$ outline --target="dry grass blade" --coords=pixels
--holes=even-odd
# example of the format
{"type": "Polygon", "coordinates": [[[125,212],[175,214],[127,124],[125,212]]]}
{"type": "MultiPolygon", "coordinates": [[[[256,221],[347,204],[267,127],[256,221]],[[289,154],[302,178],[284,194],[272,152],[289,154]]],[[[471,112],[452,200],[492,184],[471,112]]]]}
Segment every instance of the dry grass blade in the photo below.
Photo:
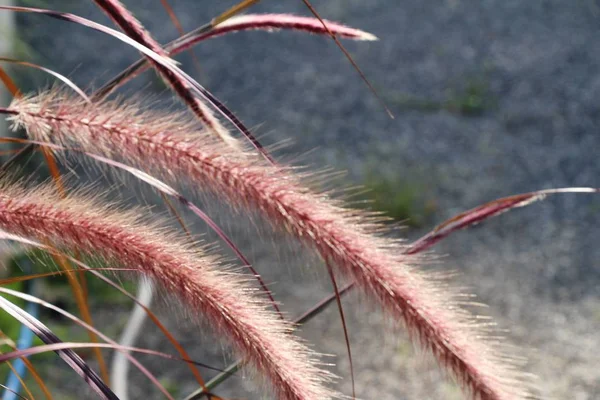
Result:
{"type": "MultiPolygon", "coordinates": [[[[87,101],[91,102],[90,100],[83,90],[78,87],[74,82],[65,76],[53,70],[34,63],[19,60],[11,58],[4,57],[0,57],[0,61],[28,67],[32,68],[37,69],[54,77],[61,81],[74,91],[81,97],[87,101]]],[[[11,86],[7,85],[7,88],[10,90],[14,97],[18,97],[21,95],[19,91],[15,92],[10,88],[14,84],[13,82],[11,86]]],[[[0,67],[0,80],[3,72],[0,67]]]]}
{"type": "MultiPolygon", "coordinates": [[[[68,347],[61,347],[59,346],[65,344],[46,326],[38,320],[0,295],[0,307],[9,314],[31,330],[45,343],[54,345],[58,345],[56,352],[75,372],[81,376],[84,380],[101,398],[109,400],[118,400],[118,398],[102,380],[87,364],[84,360],[68,347]]],[[[9,360],[26,356],[30,349],[23,349],[0,355],[0,363],[9,360]]]]}
{"type": "MultiPolygon", "coordinates": [[[[53,397],[50,392],[48,388],[39,374],[31,362],[25,358],[22,358],[23,363],[24,363],[26,368],[33,378],[37,385],[38,385],[44,396],[48,400],[53,400],[53,397]]],[[[6,337],[0,330],[0,338],[6,339],[6,337]]],[[[9,345],[13,350],[17,350],[17,347],[13,344],[9,345]]]]}
{"type": "MultiPolygon", "coordinates": [[[[155,314],[147,307],[139,302],[135,296],[131,294],[120,286],[100,273],[101,271],[128,272],[134,272],[138,269],[126,268],[98,268],[92,269],[78,260],[58,251],[52,247],[16,236],[4,233],[0,233],[1,238],[7,240],[12,240],[41,249],[53,255],[61,256],[66,258],[71,262],[77,265],[80,269],[92,274],[97,278],[115,289],[141,307],[155,325],[159,328],[162,333],[178,352],[182,360],[189,360],[191,357],[177,340],[161,322],[155,314]]],[[[204,387],[203,380],[199,372],[193,363],[188,363],[189,367],[200,386],[204,387]]],[[[37,274],[24,277],[15,277],[8,279],[8,283],[17,282],[36,278],[40,275],[44,276],[45,274],[37,274]]],[[[52,276],[64,273],[67,271],[54,271],[46,274],[52,276]]],[[[43,392],[47,394],[47,398],[52,399],[47,389],[43,392]]],[[[43,382],[37,382],[44,386],[43,382]]]]}
{"type": "MultiPolygon", "coordinates": [[[[6,362],[7,365],[11,371],[11,373],[15,376],[18,381],[20,385],[29,397],[30,399],[34,400],[34,397],[31,391],[26,383],[23,379],[19,374],[13,365],[10,362],[6,362]]],[[[15,391],[3,385],[2,386],[2,387],[13,393],[18,395],[18,392],[15,391]]],[[[22,361],[25,358],[21,358],[22,361]]]]}
{"type": "MultiPolygon", "coordinates": [[[[106,342],[118,346],[118,344],[100,331],[72,314],[52,304],[42,300],[34,296],[21,293],[10,289],[0,288],[0,293],[3,293],[11,295],[29,302],[33,302],[58,313],[73,321],[87,330],[102,338],[106,342]]],[[[143,374],[147,376],[150,381],[169,399],[174,400],[170,394],[152,373],[139,362],[138,360],[126,353],[128,358],[143,374]]]]}
{"type": "Polygon", "coordinates": [[[414,254],[425,250],[456,231],[460,230],[479,223],[487,219],[516,208],[523,207],[544,199],[548,195],[563,193],[600,193],[600,189],[596,188],[584,188],[573,187],[569,188],[548,189],[510,196],[494,200],[459,214],[449,219],[436,227],[430,232],[412,244],[408,250],[408,254],[414,254]]]}
{"type": "MultiPolygon", "coordinates": [[[[213,115],[209,108],[194,95],[194,87],[189,80],[180,75],[175,73],[169,68],[149,57],[150,62],[165,82],[174,92],[183,101],[211,132],[225,142],[233,146],[237,146],[236,141],[213,115]]],[[[94,0],[97,5],[132,39],[150,49],[165,58],[168,58],[168,54],[164,51],[158,42],[156,42],[135,17],[130,13],[120,1],[116,0],[94,0]]],[[[199,84],[194,82],[197,88],[201,88],[199,84]]]]}
{"type": "Polygon", "coordinates": [[[172,360],[181,361],[188,363],[193,363],[199,366],[217,371],[222,371],[218,369],[194,360],[181,359],[168,354],[148,349],[126,346],[116,345],[108,343],[93,343],[71,342],[59,342],[37,346],[0,355],[0,363],[17,358],[39,354],[52,351],[59,352],[72,349],[87,349],[91,348],[110,349],[120,351],[126,351],[150,355],[172,360]]]}
{"type": "MultiPolygon", "coordinates": [[[[183,36],[185,32],[179,20],[171,6],[167,0],[160,0],[163,7],[167,12],[171,20],[177,29],[179,34],[183,36]]],[[[201,75],[201,68],[200,63],[194,51],[190,49],[190,53],[197,73],[201,75]]]]}
{"type": "Polygon", "coordinates": [[[20,97],[22,94],[18,88],[16,84],[5,70],[1,67],[0,68],[0,79],[9,92],[11,93],[13,97],[20,97]]]}
{"type": "Polygon", "coordinates": [[[218,16],[214,18],[211,22],[211,26],[216,26],[256,4],[260,2],[260,0],[243,0],[238,3],[227,10],[218,16]]]}
{"type": "Polygon", "coordinates": [[[30,395],[29,399],[23,396],[17,392],[2,384],[0,384],[0,388],[4,389],[4,390],[9,392],[13,394],[19,398],[19,399],[28,400],[33,400],[33,397],[31,396],[30,395]]]}

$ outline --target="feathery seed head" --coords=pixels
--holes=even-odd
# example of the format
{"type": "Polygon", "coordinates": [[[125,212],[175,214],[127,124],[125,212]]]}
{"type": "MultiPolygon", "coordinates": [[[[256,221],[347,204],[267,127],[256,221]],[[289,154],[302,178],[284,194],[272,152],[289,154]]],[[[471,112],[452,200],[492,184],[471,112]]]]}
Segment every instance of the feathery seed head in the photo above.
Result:
{"type": "Polygon", "coordinates": [[[206,319],[215,330],[229,340],[263,376],[268,377],[278,398],[285,400],[331,399],[338,396],[324,386],[330,375],[316,366],[314,354],[291,335],[291,326],[266,309],[265,304],[254,295],[242,275],[234,274],[222,265],[217,258],[192,247],[185,239],[169,232],[159,224],[147,222],[137,211],[120,211],[113,207],[102,206],[96,200],[74,195],[64,198],[48,187],[33,188],[3,183],[0,187],[0,227],[8,232],[68,249],[102,256],[113,262],[136,268],[162,285],[167,292],[184,301],[193,313],[206,319]]]}
{"type": "Polygon", "coordinates": [[[11,117],[14,124],[24,126],[31,138],[83,148],[87,151],[116,157],[179,182],[183,179],[200,188],[206,188],[223,197],[232,205],[257,210],[276,227],[284,228],[316,250],[322,257],[336,266],[341,272],[355,280],[364,292],[377,300],[385,311],[404,324],[411,335],[436,357],[439,363],[454,375],[474,398],[490,400],[529,398],[528,379],[502,352],[499,345],[485,340],[487,327],[475,322],[469,313],[458,306],[452,294],[436,280],[414,267],[416,258],[398,243],[380,236],[381,227],[378,223],[354,210],[345,209],[341,203],[306,187],[301,179],[289,169],[267,164],[257,156],[233,150],[204,132],[195,130],[183,119],[146,113],[135,107],[108,103],[90,105],[62,97],[50,92],[36,97],[15,101],[11,107],[19,113],[11,117]]]}

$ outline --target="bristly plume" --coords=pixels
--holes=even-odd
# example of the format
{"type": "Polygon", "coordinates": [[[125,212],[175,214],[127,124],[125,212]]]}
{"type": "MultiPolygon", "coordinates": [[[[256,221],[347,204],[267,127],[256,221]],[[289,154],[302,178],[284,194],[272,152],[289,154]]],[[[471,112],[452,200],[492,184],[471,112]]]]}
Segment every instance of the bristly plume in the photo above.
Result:
{"type": "Polygon", "coordinates": [[[186,303],[192,312],[204,318],[217,333],[227,338],[234,346],[270,383],[277,398],[284,400],[332,399],[338,397],[324,385],[330,375],[316,366],[313,353],[291,335],[291,326],[266,309],[265,305],[245,282],[244,277],[226,269],[216,258],[193,248],[186,239],[169,232],[159,224],[146,222],[139,212],[131,211],[120,211],[112,207],[104,206],[84,196],[71,196],[64,198],[49,187],[27,187],[4,183],[0,184],[0,227],[7,232],[48,243],[54,246],[105,257],[109,261],[135,268],[161,285],[169,293],[186,303]]]}
{"type": "Polygon", "coordinates": [[[417,256],[405,254],[406,248],[394,241],[381,236],[382,226],[359,211],[344,208],[340,202],[306,187],[302,179],[288,168],[269,165],[258,156],[237,152],[207,134],[193,130],[193,126],[182,117],[143,112],[136,106],[111,102],[89,105],[76,99],[70,99],[57,92],[48,92],[37,97],[15,100],[11,107],[17,114],[10,117],[15,127],[23,126],[33,140],[53,142],[115,157],[180,182],[186,180],[199,188],[206,188],[223,197],[233,206],[257,210],[275,227],[284,228],[313,248],[326,260],[347,276],[354,279],[363,292],[376,299],[387,313],[404,324],[414,339],[435,356],[440,364],[453,374],[472,398],[490,400],[530,398],[529,379],[492,339],[485,340],[489,325],[477,324],[469,312],[459,307],[459,303],[447,289],[446,285],[416,268],[417,256]]]}

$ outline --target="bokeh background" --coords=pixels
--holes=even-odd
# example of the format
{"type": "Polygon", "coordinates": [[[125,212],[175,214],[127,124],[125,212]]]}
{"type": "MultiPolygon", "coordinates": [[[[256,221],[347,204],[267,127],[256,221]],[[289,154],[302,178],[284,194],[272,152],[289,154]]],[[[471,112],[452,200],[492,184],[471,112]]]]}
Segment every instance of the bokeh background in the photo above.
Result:
{"type": "MultiPolygon", "coordinates": [[[[453,215],[495,198],[539,189],[570,186],[600,187],[598,152],[600,148],[600,40],[600,5],[597,1],[443,0],[400,1],[384,0],[314,0],[314,5],[323,17],[369,31],[381,39],[375,42],[343,42],[397,118],[391,120],[331,39],[290,32],[246,32],[208,41],[194,49],[201,66],[199,72],[188,55],[178,57],[185,69],[222,100],[269,145],[286,144],[276,153],[279,157],[313,167],[348,171],[334,185],[362,185],[370,191],[357,197],[375,199],[371,206],[407,223],[396,235],[412,240],[453,215]]],[[[458,271],[454,281],[485,304],[518,355],[528,358],[526,369],[538,376],[541,399],[600,399],[600,335],[596,334],[600,325],[600,198],[596,195],[561,195],[506,214],[446,239],[435,248],[435,258],[424,268],[458,271]]],[[[417,350],[368,303],[352,294],[344,300],[353,352],[357,395],[363,399],[461,399],[460,389],[441,375],[433,362],[417,350]]],[[[31,60],[71,77],[81,87],[95,88],[139,57],[136,52],[114,39],[69,23],[37,16],[17,15],[11,52],[20,59],[31,60]]],[[[331,291],[323,266],[301,248],[264,228],[258,236],[253,224],[209,200],[207,207],[250,256],[290,315],[298,315],[331,291]]],[[[337,310],[333,307],[305,325],[300,332],[320,352],[330,354],[331,369],[342,378],[335,385],[347,395],[351,394],[349,369],[337,310]]],[[[187,314],[159,301],[155,309],[195,358],[221,368],[232,358],[207,332],[188,321],[187,314]]],[[[96,324],[115,337],[125,323],[131,305],[109,290],[98,288],[92,303],[96,324]]],[[[161,43],[179,35],[158,0],[126,0],[126,4],[161,43]]],[[[195,28],[235,3],[231,1],[169,0],[186,31],[195,28]]],[[[39,366],[62,399],[92,398],[80,380],[51,357],[41,358],[39,366]]],[[[175,394],[185,396],[198,385],[184,365],[150,358],[142,358],[175,394]]],[[[20,2],[73,13],[113,26],[90,0],[24,1],[20,2]]],[[[171,95],[150,71],[125,88],[124,95],[138,92],[171,106],[171,95]]],[[[281,12],[310,15],[301,0],[262,1],[251,12],[281,12]]],[[[228,398],[261,398],[246,379],[233,378],[216,393],[228,398]]],[[[132,373],[131,394],[134,399],[162,398],[138,372],[132,373]]],[[[30,91],[49,85],[45,76],[20,69],[12,69],[20,85],[30,91]]],[[[171,348],[157,330],[148,324],[138,345],[171,352],[171,348]]],[[[67,286],[47,284],[47,298],[72,307],[67,286]]],[[[54,326],[66,335],[87,339],[79,329],[57,319],[54,326]]],[[[188,217],[196,233],[211,233],[188,217]]]]}

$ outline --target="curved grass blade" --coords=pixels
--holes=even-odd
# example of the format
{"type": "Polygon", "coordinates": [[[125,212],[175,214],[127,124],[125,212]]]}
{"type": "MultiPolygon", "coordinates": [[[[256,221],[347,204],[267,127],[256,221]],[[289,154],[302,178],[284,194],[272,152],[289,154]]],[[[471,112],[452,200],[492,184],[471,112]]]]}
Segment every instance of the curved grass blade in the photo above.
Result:
{"type": "MultiPolygon", "coordinates": [[[[231,18],[217,26],[213,27],[209,24],[196,29],[171,42],[163,48],[172,56],[192,48],[197,44],[206,40],[232,33],[248,30],[263,30],[267,31],[280,30],[292,30],[324,35],[329,35],[318,19],[314,18],[297,16],[289,14],[248,14],[231,18]]],[[[140,59],[98,91],[100,99],[105,97],[108,93],[149,68],[145,59],[140,59]]],[[[369,33],[334,22],[325,20],[327,26],[334,34],[345,39],[362,40],[368,41],[377,40],[377,37],[369,33]]]]}
{"type": "MultiPolygon", "coordinates": [[[[5,285],[11,284],[19,282],[26,282],[31,280],[43,278],[48,277],[54,277],[58,275],[62,275],[69,272],[74,272],[81,271],[81,269],[72,269],[67,271],[61,270],[42,273],[32,274],[2,279],[0,279],[0,286],[5,285]]],[[[131,268],[94,268],[94,270],[99,271],[122,272],[134,272],[138,270],[131,268]]]]}
{"type": "MultiPolygon", "coordinates": [[[[203,110],[204,104],[197,101],[195,95],[206,101],[239,130],[261,155],[270,162],[274,162],[266,150],[239,118],[211,93],[182,70],[175,65],[175,61],[168,57],[159,44],[151,37],[146,32],[142,26],[138,24],[136,19],[122,5],[119,0],[94,0],[97,5],[126,33],[131,36],[130,40],[134,42],[150,60],[156,70],[166,82],[170,85],[173,90],[203,122],[210,130],[226,142],[233,143],[233,139],[213,116],[208,114],[203,110]],[[164,53],[164,55],[158,54],[157,52],[164,53]]],[[[102,26],[105,31],[111,28],[102,26]]]]}
{"type": "Polygon", "coordinates": [[[325,262],[330,279],[332,283],[340,317],[342,325],[346,347],[349,363],[351,377],[352,393],[352,399],[356,399],[355,380],[354,375],[354,371],[351,348],[347,326],[342,304],[341,297],[336,280],[333,270],[330,263],[326,260],[325,262]]]}
{"type": "MultiPolygon", "coordinates": [[[[85,264],[74,258],[66,255],[58,251],[51,246],[37,242],[0,230],[0,240],[10,240],[18,242],[22,244],[38,248],[46,251],[52,254],[64,257],[82,269],[92,274],[96,277],[114,288],[130,299],[138,305],[142,307],[152,321],[161,331],[179,353],[181,355],[180,360],[191,360],[191,358],[182,346],[160,321],[156,315],[147,307],[143,304],[139,302],[137,298],[119,285],[97,271],[104,269],[92,269],[85,264]]],[[[187,362],[187,364],[198,381],[202,381],[200,374],[197,370],[194,363],[187,362]]],[[[218,398],[213,395],[213,397],[218,398]]]]}
{"type": "MultiPolygon", "coordinates": [[[[15,367],[9,362],[7,362],[7,366],[8,366],[11,372],[6,386],[0,386],[13,395],[16,395],[23,398],[25,397],[19,395],[18,390],[22,387],[25,392],[30,399],[34,399],[33,395],[29,388],[15,367]],[[16,380],[18,382],[18,386],[11,383],[11,378],[16,380]],[[17,390],[11,389],[16,388],[17,390]]],[[[8,400],[12,398],[8,393],[4,393],[3,400],[8,400]]],[[[23,362],[24,358],[20,358],[14,361],[17,363],[20,361],[23,362]]]]}
{"type": "MultiPolygon", "coordinates": [[[[146,66],[147,60],[142,58],[120,73],[108,82],[97,91],[94,96],[95,101],[105,98],[117,88],[126,82],[131,78],[137,75],[140,68],[146,66]]],[[[200,35],[214,29],[218,24],[223,22],[253,5],[259,2],[259,0],[245,0],[232,7],[217,17],[186,35],[185,36],[192,34],[192,33],[200,35]]],[[[170,43],[176,43],[177,39],[170,43]]]]}
{"type": "MultiPolygon", "coordinates": [[[[185,31],[173,9],[167,0],[161,0],[161,4],[168,14],[171,20],[181,36],[185,35],[185,31]]],[[[193,50],[189,50],[197,73],[201,75],[201,68],[199,60],[193,50]]]]}
{"type": "MultiPolygon", "coordinates": [[[[50,329],[38,320],[5,298],[0,295],[0,307],[14,318],[34,332],[39,337],[42,342],[53,345],[59,345],[56,352],[75,372],[81,376],[84,380],[101,398],[111,400],[118,400],[118,398],[94,371],[85,362],[81,357],[68,347],[61,348],[60,345],[64,344],[50,329]]],[[[17,350],[6,354],[0,355],[0,363],[16,358],[27,356],[30,349],[17,350]]]]}
{"type": "MultiPolygon", "coordinates": [[[[37,384],[47,400],[53,400],[53,397],[39,374],[31,362],[25,358],[21,358],[30,374],[37,384]]],[[[6,338],[6,336],[0,330],[0,338],[6,338]]],[[[13,344],[8,345],[15,350],[18,348],[13,344]]]]}
{"type": "MultiPolygon", "coordinates": [[[[175,55],[190,48],[203,41],[224,35],[228,33],[232,33],[249,30],[263,30],[267,31],[282,30],[289,30],[300,31],[315,34],[326,35],[330,34],[323,26],[318,19],[287,14],[247,14],[231,18],[207,32],[197,31],[193,31],[177,39],[165,46],[170,55],[175,55]]],[[[329,30],[337,36],[346,39],[361,40],[370,41],[377,40],[377,37],[369,33],[340,24],[332,21],[324,20],[329,30]]]]}
{"type": "Polygon", "coordinates": [[[564,188],[542,190],[500,198],[484,204],[459,214],[447,220],[441,224],[435,227],[432,231],[411,244],[407,252],[409,254],[413,254],[421,252],[427,249],[454,232],[479,223],[487,219],[513,209],[526,206],[543,199],[549,195],[563,193],[600,193],[600,188],[576,187],[564,188]]]}
{"type": "MultiPolygon", "coordinates": [[[[166,359],[191,363],[204,368],[216,371],[222,372],[222,370],[200,362],[189,359],[185,359],[157,351],[148,349],[126,346],[115,345],[107,343],[63,342],[60,341],[49,344],[36,346],[21,350],[14,351],[0,355],[0,363],[21,357],[26,357],[52,351],[57,352],[67,351],[73,349],[83,349],[94,348],[109,349],[121,351],[127,351],[155,356],[166,359]]],[[[7,299],[0,297],[0,302],[7,299]]]]}
{"type": "Polygon", "coordinates": [[[14,97],[21,97],[22,93],[21,92],[16,84],[9,75],[4,69],[0,67],[0,80],[11,94],[14,97]]]}
{"type": "MultiPolygon", "coordinates": [[[[195,92],[195,86],[191,81],[179,74],[175,74],[169,69],[149,58],[150,63],[162,80],[173,92],[192,112],[201,122],[205,129],[223,141],[236,148],[240,147],[236,140],[231,136],[229,132],[213,114],[211,110],[198,98],[195,92]]],[[[94,0],[97,6],[126,34],[134,40],[160,55],[165,57],[169,57],[162,47],[128,9],[124,5],[120,0],[94,0]]]]}
{"type": "Polygon", "coordinates": [[[33,400],[33,396],[31,396],[31,394],[29,399],[23,396],[16,391],[11,389],[5,385],[1,384],[0,383],[0,388],[4,389],[4,390],[9,392],[16,396],[20,399],[27,400],[33,400]]]}
{"type": "Polygon", "coordinates": [[[81,97],[89,103],[92,101],[89,98],[82,89],[81,89],[73,82],[69,79],[63,75],[59,73],[48,68],[46,68],[37,64],[6,57],[0,57],[0,61],[5,62],[11,63],[32,68],[37,69],[46,73],[58,79],[64,83],[74,91],[81,97]]]}
{"type": "MultiPolygon", "coordinates": [[[[54,311],[73,321],[87,330],[94,333],[106,342],[115,345],[119,345],[117,343],[95,328],[74,315],[62,309],[35,296],[26,294],[13,290],[4,288],[0,288],[0,292],[14,296],[29,302],[37,304],[54,311]]],[[[137,360],[128,353],[124,353],[131,363],[138,367],[143,374],[147,376],[150,381],[168,398],[173,400],[173,398],[170,394],[152,373],[137,360]]]]}

